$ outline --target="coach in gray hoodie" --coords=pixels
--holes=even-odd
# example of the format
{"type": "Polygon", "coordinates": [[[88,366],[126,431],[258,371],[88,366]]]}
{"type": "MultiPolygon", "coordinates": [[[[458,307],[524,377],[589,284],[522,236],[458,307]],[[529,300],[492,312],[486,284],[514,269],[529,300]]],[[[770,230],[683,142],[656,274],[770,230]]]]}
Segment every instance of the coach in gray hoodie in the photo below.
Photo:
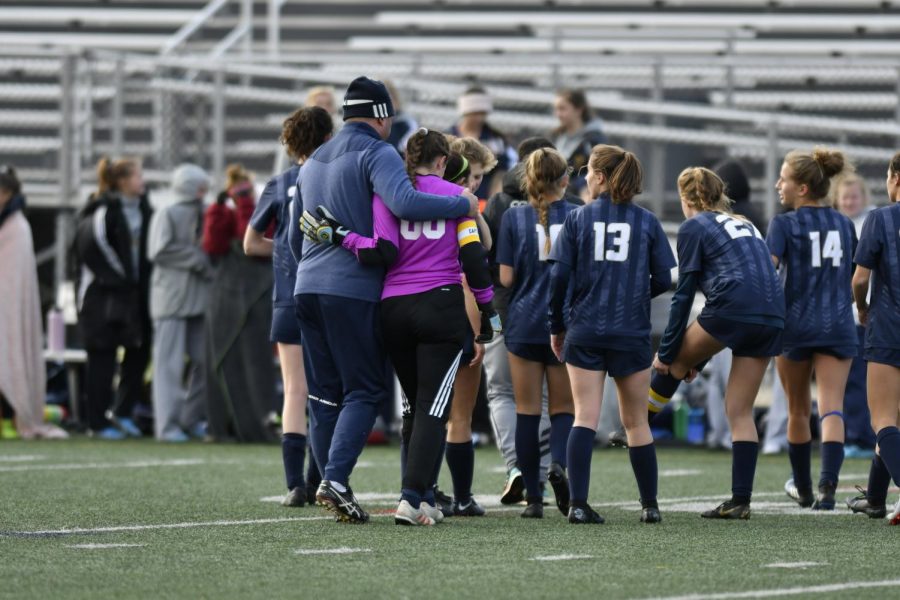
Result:
{"type": "Polygon", "coordinates": [[[153,353],[153,398],[156,438],[161,441],[180,442],[189,439],[188,434],[202,436],[205,407],[205,359],[203,315],[206,311],[213,272],[208,258],[201,246],[203,223],[203,200],[209,189],[209,176],[201,167],[184,163],[173,173],[172,190],[175,196],[174,202],[156,213],[152,222],[148,242],[148,255],[154,266],[151,288],[150,307],[155,329],[153,353]],[[190,370],[187,389],[183,382],[185,354],[190,358],[190,370]]]}

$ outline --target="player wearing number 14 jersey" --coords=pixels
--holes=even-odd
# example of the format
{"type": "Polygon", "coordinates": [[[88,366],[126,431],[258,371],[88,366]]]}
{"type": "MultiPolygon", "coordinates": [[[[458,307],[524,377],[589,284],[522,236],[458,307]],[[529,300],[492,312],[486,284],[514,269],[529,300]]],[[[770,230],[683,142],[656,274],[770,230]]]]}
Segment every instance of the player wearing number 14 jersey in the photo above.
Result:
{"type": "Polygon", "coordinates": [[[859,351],[851,305],[852,257],[856,251],[857,239],[853,223],[828,205],[830,180],[845,170],[845,159],[840,153],[817,148],[813,153],[794,151],[786,156],[776,185],[783,204],[794,211],[774,217],[769,227],[767,245],[784,283],[786,306],[784,353],[775,361],[789,404],[787,437],[793,477],[785,485],[786,493],[801,506],[833,511],[838,477],[844,454],[843,400],[852,359],[859,351]],[[810,380],[814,370],[817,378],[819,416],[822,432],[821,456],[822,460],[818,499],[813,495],[811,473],[810,380]]]}
{"type": "Polygon", "coordinates": [[[725,195],[723,181],[709,169],[693,167],[682,172],[678,180],[679,193],[686,220],[679,229],[677,240],[679,279],[671,307],[669,322],[653,365],[657,372],[651,381],[650,408],[658,410],[673,395],[681,380],[691,378],[713,356],[727,346],[733,351],[733,361],[725,395],[726,409],[733,439],[732,498],[719,506],[702,514],[704,518],[745,519],[750,517],[750,502],[758,452],[758,437],[753,414],[753,405],[770,358],[781,353],[784,322],[784,294],[766,245],[759,232],[751,223],[729,213],[731,202],[725,195]],[[706,295],[706,303],[696,322],[686,326],[697,287],[706,295]]]}

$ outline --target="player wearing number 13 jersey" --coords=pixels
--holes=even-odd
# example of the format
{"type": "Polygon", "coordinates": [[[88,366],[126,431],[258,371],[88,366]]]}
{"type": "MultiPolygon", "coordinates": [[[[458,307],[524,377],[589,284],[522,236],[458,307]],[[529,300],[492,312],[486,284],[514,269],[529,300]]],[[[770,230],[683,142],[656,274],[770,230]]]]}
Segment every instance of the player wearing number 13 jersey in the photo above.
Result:
{"type": "Polygon", "coordinates": [[[781,353],[785,309],[783,291],[764,240],[758,230],[749,222],[732,215],[722,180],[709,169],[693,167],[683,171],[678,178],[679,193],[686,220],[678,230],[679,281],[671,306],[669,322],[653,365],[657,372],[651,381],[650,408],[658,410],[673,395],[681,380],[692,377],[714,355],[727,346],[733,351],[733,361],[725,395],[726,409],[733,439],[732,498],[714,509],[701,513],[704,518],[745,519],[750,517],[750,501],[758,451],[758,437],[753,415],[753,405],[770,358],[781,353]],[[697,287],[706,295],[706,303],[697,321],[686,326],[697,287]]]}
{"type": "Polygon", "coordinates": [[[833,510],[838,477],[844,456],[844,395],[852,360],[859,350],[851,304],[852,257],[856,250],[857,240],[854,224],[827,204],[830,180],[845,170],[845,159],[841,153],[817,148],[813,153],[794,151],[786,156],[776,186],[784,206],[795,210],[775,217],[769,227],[767,242],[774,264],[779,268],[785,289],[786,317],[784,336],[784,353],[775,362],[789,402],[787,438],[793,477],[784,485],[786,493],[801,506],[818,510],[833,510]],[[822,459],[818,499],[813,495],[811,474],[810,381],[814,370],[818,385],[818,404],[822,435],[821,455],[822,459]]]}

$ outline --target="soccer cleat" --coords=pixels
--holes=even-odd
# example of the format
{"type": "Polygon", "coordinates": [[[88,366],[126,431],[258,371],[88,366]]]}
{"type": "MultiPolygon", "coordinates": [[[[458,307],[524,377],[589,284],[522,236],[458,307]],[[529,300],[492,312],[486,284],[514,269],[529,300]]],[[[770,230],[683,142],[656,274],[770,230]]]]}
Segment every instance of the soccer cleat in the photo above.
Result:
{"type": "MultiPolygon", "coordinates": [[[[614,448],[628,448],[627,434],[623,426],[622,428],[612,432],[608,435],[608,446],[614,448]]],[[[659,413],[652,413],[654,416],[659,413]]]]}
{"type": "Polygon", "coordinates": [[[569,514],[569,506],[570,500],[568,479],[564,468],[558,463],[555,462],[551,464],[548,473],[548,481],[553,489],[556,500],[556,504],[561,513],[565,516],[569,514]]]}
{"type": "Polygon", "coordinates": [[[715,508],[701,513],[701,517],[711,519],[749,519],[751,514],[750,504],[744,504],[736,503],[732,500],[727,500],[715,508]]]}
{"type": "Polygon", "coordinates": [[[520,516],[523,518],[543,519],[543,502],[539,499],[535,500],[530,498],[527,506],[520,516]]]}
{"type": "Polygon", "coordinates": [[[899,499],[891,513],[888,516],[888,523],[893,526],[900,525],[900,501],[899,499]]]}
{"type": "Polygon", "coordinates": [[[437,524],[438,524],[444,521],[445,517],[442,511],[435,506],[432,506],[423,500],[420,505],[420,509],[424,514],[430,518],[437,524]]]}
{"type": "Polygon", "coordinates": [[[450,517],[454,516],[453,499],[448,495],[442,492],[436,485],[434,489],[435,503],[436,507],[443,513],[445,517],[450,517]]]}
{"type": "Polygon", "coordinates": [[[316,495],[316,503],[336,515],[340,521],[354,523],[366,523],[369,519],[369,515],[359,504],[348,485],[345,492],[340,492],[331,481],[323,480],[319,486],[316,495]]]}
{"type": "Polygon", "coordinates": [[[115,417],[115,423],[127,436],[132,437],[139,438],[143,435],[133,419],[124,417],[115,417]]]}
{"type": "Polygon", "coordinates": [[[486,512],[484,508],[482,507],[475,501],[474,497],[470,497],[467,503],[461,503],[454,500],[453,505],[453,516],[470,517],[477,517],[484,516],[486,512]]]}
{"type": "Polygon", "coordinates": [[[813,510],[834,510],[835,506],[835,499],[836,487],[833,483],[827,482],[819,486],[819,496],[812,506],[813,510]]]}
{"type": "Polygon", "coordinates": [[[644,507],[641,512],[640,522],[650,524],[660,523],[662,520],[660,512],[658,507],[644,507]]]}
{"type": "Polygon", "coordinates": [[[605,523],[605,519],[588,505],[586,503],[579,505],[572,505],[568,513],[568,522],[571,524],[601,524],[605,523]]]}
{"type": "Polygon", "coordinates": [[[803,508],[809,508],[813,506],[816,501],[811,489],[802,491],[799,490],[795,484],[793,477],[792,479],[787,480],[784,486],[784,490],[789,497],[799,504],[799,506],[803,508]]]}
{"type": "Polygon", "coordinates": [[[395,513],[394,524],[413,526],[433,526],[436,522],[431,518],[420,508],[414,508],[405,500],[401,500],[395,513]]]}
{"type": "Polygon", "coordinates": [[[508,470],[506,484],[500,498],[501,504],[507,505],[518,504],[524,500],[524,479],[521,472],[516,466],[508,470]]]}
{"type": "Polygon", "coordinates": [[[126,439],[127,437],[126,433],[113,426],[109,426],[101,430],[91,433],[91,436],[97,439],[109,441],[120,441],[126,439]]]}
{"type": "Polygon", "coordinates": [[[306,487],[296,487],[290,490],[281,503],[285,507],[302,507],[307,504],[306,487]]]}
{"type": "Polygon", "coordinates": [[[847,507],[854,513],[864,513],[870,518],[884,518],[887,514],[886,506],[884,504],[880,505],[872,505],[869,500],[866,489],[856,485],[857,490],[861,493],[857,496],[846,500],[847,507]]]}

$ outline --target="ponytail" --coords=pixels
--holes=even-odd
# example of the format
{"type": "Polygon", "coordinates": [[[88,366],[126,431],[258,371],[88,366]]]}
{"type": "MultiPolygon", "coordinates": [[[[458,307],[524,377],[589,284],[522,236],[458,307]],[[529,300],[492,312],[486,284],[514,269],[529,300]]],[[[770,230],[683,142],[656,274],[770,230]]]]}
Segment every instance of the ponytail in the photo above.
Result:
{"type": "Polygon", "coordinates": [[[817,147],[811,152],[793,151],[787,154],[784,161],[792,171],[792,178],[798,185],[807,185],[809,197],[815,200],[825,199],[829,195],[831,179],[845,173],[852,172],[852,168],[846,160],[843,153],[825,148],[817,147]]]}
{"type": "Polygon", "coordinates": [[[725,185],[723,181],[717,174],[710,170],[702,167],[689,167],[681,172],[677,180],[680,196],[685,202],[696,210],[731,214],[732,200],[725,195],[725,185]]]}
{"type": "Polygon", "coordinates": [[[436,131],[430,131],[424,127],[417,130],[410,138],[407,143],[405,162],[407,175],[414,186],[416,182],[416,169],[423,166],[430,166],[437,157],[450,155],[449,143],[443,133],[436,131]]]}
{"type": "Polygon", "coordinates": [[[130,177],[139,166],[139,162],[135,159],[131,158],[125,158],[114,161],[107,156],[103,156],[98,162],[96,170],[98,187],[97,196],[111,192],[120,192],[120,180],[130,177]]]}
{"type": "Polygon", "coordinates": [[[631,201],[634,197],[642,192],[642,167],[640,162],[634,154],[617,146],[609,145],[598,145],[593,148],[588,162],[591,169],[596,175],[601,173],[605,176],[609,193],[613,203],[618,204],[623,204],[631,201]]]}
{"type": "Polygon", "coordinates": [[[551,203],[557,199],[551,196],[558,195],[561,185],[561,181],[568,172],[568,166],[564,157],[556,149],[541,148],[530,154],[525,163],[525,169],[524,190],[531,205],[538,213],[538,221],[546,233],[544,252],[549,253],[551,246],[549,226],[549,208],[551,203]]]}

